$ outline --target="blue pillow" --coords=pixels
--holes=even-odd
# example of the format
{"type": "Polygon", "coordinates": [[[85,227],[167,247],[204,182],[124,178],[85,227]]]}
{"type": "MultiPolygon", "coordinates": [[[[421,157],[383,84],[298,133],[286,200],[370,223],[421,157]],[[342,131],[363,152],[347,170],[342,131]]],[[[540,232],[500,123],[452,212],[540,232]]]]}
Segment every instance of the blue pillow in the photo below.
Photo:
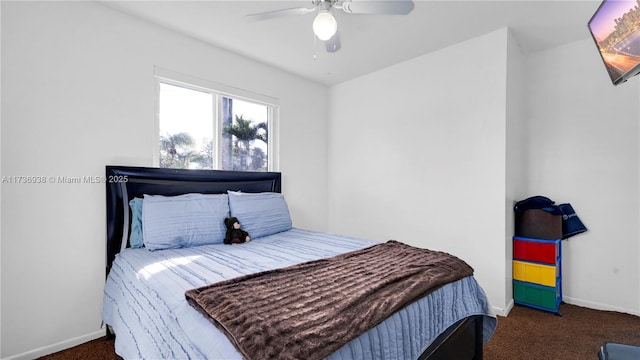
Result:
{"type": "Polygon", "coordinates": [[[144,245],[150,250],[189,247],[208,244],[223,243],[226,232],[224,219],[229,216],[228,194],[193,194],[176,196],[144,195],[142,215],[143,235],[144,245]]]}
{"type": "Polygon", "coordinates": [[[231,216],[237,217],[240,222],[242,229],[248,232],[252,239],[290,230],[292,226],[289,210],[283,195],[279,193],[268,192],[258,193],[247,193],[228,191],[231,216]]]}
{"type": "Polygon", "coordinates": [[[131,230],[129,239],[130,247],[133,248],[140,248],[143,246],[142,223],[142,213],[143,199],[139,198],[133,198],[129,203],[130,208],[131,224],[131,230]]]}

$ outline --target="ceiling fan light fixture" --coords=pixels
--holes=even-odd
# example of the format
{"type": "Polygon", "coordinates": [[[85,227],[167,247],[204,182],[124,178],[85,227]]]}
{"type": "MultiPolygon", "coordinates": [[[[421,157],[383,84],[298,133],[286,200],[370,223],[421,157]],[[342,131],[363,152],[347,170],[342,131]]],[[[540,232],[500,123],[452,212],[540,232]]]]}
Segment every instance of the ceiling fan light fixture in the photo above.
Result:
{"type": "Polygon", "coordinates": [[[315,18],[313,22],[313,29],[314,33],[320,40],[325,41],[329,40],[337,31],[337,22],[335,18],[329,11],[325,10],[321,10],[315,18]]]}

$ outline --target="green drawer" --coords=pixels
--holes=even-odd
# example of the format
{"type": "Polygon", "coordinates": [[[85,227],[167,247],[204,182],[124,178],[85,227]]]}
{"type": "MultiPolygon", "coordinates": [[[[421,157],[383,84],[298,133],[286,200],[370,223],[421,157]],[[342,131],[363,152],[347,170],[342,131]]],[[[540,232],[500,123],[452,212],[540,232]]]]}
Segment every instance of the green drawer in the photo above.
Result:
{"type": "Polygon", "coordinates": [[[558,293],[556,288],[537,285],[535,284],[518,281],[513,281],[514,300],[518,303],[527,304],[551,310],[556,310],[558,303],[558,293]]]}

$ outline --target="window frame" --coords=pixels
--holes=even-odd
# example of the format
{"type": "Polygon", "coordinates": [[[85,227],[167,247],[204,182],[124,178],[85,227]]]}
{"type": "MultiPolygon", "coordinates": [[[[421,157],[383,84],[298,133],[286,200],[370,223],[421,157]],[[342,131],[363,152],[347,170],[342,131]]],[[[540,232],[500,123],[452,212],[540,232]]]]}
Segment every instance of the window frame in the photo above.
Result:
{"type": "Polygon", "coordinates": [[[160,161],[160,128],[159,124],[160,106],[160,84],[163,83],[209,94],[213,97],[213,130],[212,139],[215,139],[215,162],[212,167],[217,170],[221,170],[222,160],[221,154],[222,150],[222,120],[223,114],[222,101],[223,97],[249,102],[267,107],[268,111],[267,117],[268,135],[267,151],[268,171],[279,171],[279,102],[276,98],[229,86],[164,69],[158,67],[154,67],[155,108],[154,125],[153,162],[153,166],[159,167],[160,161]]]}

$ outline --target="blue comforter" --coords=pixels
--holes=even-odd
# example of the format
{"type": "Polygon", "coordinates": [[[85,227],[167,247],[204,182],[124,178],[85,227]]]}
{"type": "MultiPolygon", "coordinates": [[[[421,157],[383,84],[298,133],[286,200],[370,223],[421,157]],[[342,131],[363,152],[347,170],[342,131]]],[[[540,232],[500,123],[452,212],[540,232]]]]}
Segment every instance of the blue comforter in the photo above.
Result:
{"type": "MultiPolygon", "coordinates": [[[[246,274],[269,270],[336,255],[370,246],[377,242],[293,228],[288,231],[254,240],[242,245],[206,245],[189,248],[153,251],[145,249],[127,249],[116,257],[106,283],[102,311],[103,321],[111,326],[116,335],[115,351],[126,359],[242,359],[241,355],[224,334],[187,303],[184,294],[187,290],[246,274]]],[[[379,325],[356,338],[331,355],[328,359],[414,359],[444,330],[457,321],[471,315],[485,315],[484,328],[484,341],[488,340],[495,330],[497,320],[489,315],[486,297],[473,277],[467,277],[438,289],[424,298],[397,312],[379,325]]]]}

